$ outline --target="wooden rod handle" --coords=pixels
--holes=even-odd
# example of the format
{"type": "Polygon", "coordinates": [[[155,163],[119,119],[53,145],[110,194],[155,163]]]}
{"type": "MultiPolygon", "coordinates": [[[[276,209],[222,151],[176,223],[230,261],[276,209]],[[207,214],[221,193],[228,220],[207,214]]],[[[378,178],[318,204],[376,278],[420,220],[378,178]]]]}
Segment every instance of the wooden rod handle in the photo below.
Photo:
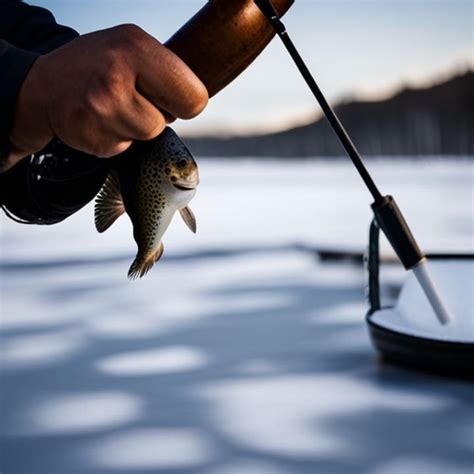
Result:
{"type": "MultiPolygon", "coordinates": [[[[275,35],[274,30],[253,0],[211,0],[164,44],[182,59],[202,81],[208,90],[210,98],[226,86],[248,67],[275,35]]],[[[273,0],[273,4],[280,15],[284,14],[294,2],[294,0],[273,0]]]]}

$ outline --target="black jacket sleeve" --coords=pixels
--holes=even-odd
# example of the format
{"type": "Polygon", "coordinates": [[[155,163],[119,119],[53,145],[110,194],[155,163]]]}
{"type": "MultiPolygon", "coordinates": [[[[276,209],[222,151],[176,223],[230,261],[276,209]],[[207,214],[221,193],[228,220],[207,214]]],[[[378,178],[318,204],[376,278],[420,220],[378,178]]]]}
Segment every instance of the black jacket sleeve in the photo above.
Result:
{"type": "Polygon", "coordinates": [[[36,58],[37,54],[14,46],[8,42],[0,39],[0,162],[5,159],[9,149],[9,142],[8,138],[14,116],[16,101],[22,81],[36,58]]]}
{"type": "Polygon", "coordinates": [[[0,0],[0,161],[7,155],[9,148],[9,135],[12,125],[17,97],[22,83],[30,68],[38,56],[53,50],[78,36],[78,33],[70,28],[57,24],[53,16],[48,10],[38,7],[31,6],[18,0],[0,0]]]}

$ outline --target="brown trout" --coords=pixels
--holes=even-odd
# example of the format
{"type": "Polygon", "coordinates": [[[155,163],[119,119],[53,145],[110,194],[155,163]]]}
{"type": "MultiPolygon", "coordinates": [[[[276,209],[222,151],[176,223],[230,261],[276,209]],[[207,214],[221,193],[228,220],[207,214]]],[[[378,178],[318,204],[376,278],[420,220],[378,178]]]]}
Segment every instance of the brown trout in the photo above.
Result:
{"type": "Polygon", "coordinates": [[[194,215],[188,204],[194,196],[199,182],[198,167],[188,148],[171,128],[167,127],[159,136],[148,142],[137,142],[119,158],[116,168],[111,171],[103,187],[97,197],[95,205],[95,222],[98,232],[105,232],[125,211],[129,216],[133,225],[133,235],[138,247],[137,255],[128,272],[128,278],[134,279],[143,277],[163,254],[162,238],[176,211],[179,211],[184,221],[194,234],[196,230],[196,223],[194,215]]]}

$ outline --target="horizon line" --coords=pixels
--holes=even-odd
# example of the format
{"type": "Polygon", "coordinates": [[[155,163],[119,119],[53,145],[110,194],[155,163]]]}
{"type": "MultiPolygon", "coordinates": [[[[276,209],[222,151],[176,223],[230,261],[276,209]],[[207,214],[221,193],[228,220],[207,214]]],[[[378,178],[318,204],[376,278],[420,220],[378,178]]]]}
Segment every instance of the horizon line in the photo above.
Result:
{"type": "MultiPolygon", "coordinates": [[[[363,102],[370,103],[388,100],[407,90],[419,90],[430,88],[466,74],[474,72],[474,60],[462,62],[458,61],[454,64],[444,68],[438,72],[427,77],[412,79],[400,79],[391,85],[380,89],[373,93],[367,93],[363,91],[341,92],[336,99],[330,101],[334,107],[353,102],[363,102]]],[[[263,135],[281,132],[313,123],[323,117],[321,109],[307,113],[300,113],[266,126],[244,125],[230,125],[211,130],[212,125],[204,125],[200,131],[199,125],[195,131],[189,130],[182,133],[183,138],[189,139],[208,138],[232,138],[263,135]]],[[[316,104],[317,109],[320,106],[316,104]]]]}

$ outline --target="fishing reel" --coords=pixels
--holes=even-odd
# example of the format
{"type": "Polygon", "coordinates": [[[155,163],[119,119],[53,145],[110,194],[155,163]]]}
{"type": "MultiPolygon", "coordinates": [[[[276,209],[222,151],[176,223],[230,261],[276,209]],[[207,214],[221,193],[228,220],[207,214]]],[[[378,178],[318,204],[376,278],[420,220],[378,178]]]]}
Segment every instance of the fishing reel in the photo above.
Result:
{"type": "MultiPolygon", "coordinates": [[[[21,223],[42,224],[56,224],[79,210],[94,198],[104,183],[113,160],[104,160],[75,150],[54,139],[45,149],[23,160],[10,170],[0,176],[0,203],[8,216],[21,223]]],[[[273,29],[253,0],[211,0],[164,44],[181,58],[203,82],[211,97],[225,87],[249,66],[275,35],[273,29]]],[[[280,15],[284,14],[295,0],[274,0],[273,4],[280,15]]]]}
{"type": "Polygon", "coordinates": [[[27,224],[49,225],[58,223],[78,211],[95,197],[101,188],[108,174],[110,166],[109,160],[104,160],[73,149],[54,139],[45,149],[22,160],[15,167],[0,176],[1,201],[3,209],[6,215],[17,222],[27,224]]]}

